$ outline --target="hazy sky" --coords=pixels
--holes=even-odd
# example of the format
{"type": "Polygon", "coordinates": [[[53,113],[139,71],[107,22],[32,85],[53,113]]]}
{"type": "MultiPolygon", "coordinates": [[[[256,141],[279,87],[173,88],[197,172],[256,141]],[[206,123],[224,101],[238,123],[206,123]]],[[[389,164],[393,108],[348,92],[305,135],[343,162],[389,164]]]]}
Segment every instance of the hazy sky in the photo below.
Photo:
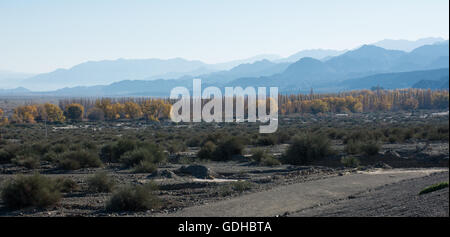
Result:
{"type": "Polygon", "coordinates": [[[178,57],[201,60],[208,63],[213,63],[249,57],[259,54],[277,54],[286,56],[303,49],[321,48],[346,49],[388,38],[413,40],[424,37],[443,37],[447,39],[449,35],[449,0],[312,0],[308,1],[294,0],[205,0],[115,1],[75,0],[71,1],[17,0],[0,0],[0,70],[35,73],[52,71],[57,68],[67,68],[84,61],[123,58],[169,58],[178,57]]]}

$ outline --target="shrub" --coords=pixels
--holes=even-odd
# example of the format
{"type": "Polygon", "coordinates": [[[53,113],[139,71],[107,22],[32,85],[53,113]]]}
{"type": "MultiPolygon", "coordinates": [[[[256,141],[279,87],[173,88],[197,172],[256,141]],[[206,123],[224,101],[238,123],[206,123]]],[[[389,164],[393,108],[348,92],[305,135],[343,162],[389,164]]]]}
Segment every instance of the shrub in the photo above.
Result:
{"type": "Polygon", "coordinates": [[[201,142],[200,138],[196,137],[192,138],[186,142],[186,145],[189,147],[196,147],[200,146],[201,142]]]}
{"type": "Polygon", "coordinates": [[[140,161],[139,164],[135,165],[133,168],[134,173],[152,173],[157,170],[157,165],[149,161],[143,160],[144,161],[140,161]]]}
{"type": "Polygon", "coordinates": [[[251,158],[252,160],[258,163],[260,163],[263,158],[267,155],[263,149],[256,149],[254,150],[253,150],[251,158]]]}
{"type": "Polygon", "coordinates": [[[0,152],[0,164],[3,164],[10,163],[13,158],[15,157],[14,153],[12,153],[4,149],[1,149],[0,152]]]}
{"type": "Polygon", "coordinates": [[[330,144],[329,140],[326,136],[320,135],[314,135],[310,134],[304,136],[295,138],[292,143],[287,150],[283,158],[283,162],[294,165],[305,165],[309,163],[314,160],[323,158],[333,153],[330,144]]]}
{"type": "Polygon", "coordinates": [[[241,155],[244,147],[243,146],[243,142],[239,139],[234,137],[230,139],[229,139],[222,143],[218,145],[218,146],[215,150],[212,156],[212,160],[221,161],[227,161],[231,159],[234,155],[241,155]]]}
{"type": "Polygon", "coordinates": [[[114,159],[113,154],[114,153],[113,146],[114,148],[113,144],[108,144],[104,146],[100,149],[100,153],[99,155],[102,161],[109,162],[118,161],[114,159]]]}
{"type": "Polygon", "coordinates": [[[61,169],[68,170],[76,170],[82,168],[101,167],[102,163],[97,154],[88,151],[82,150],[78,150],[80,151],[72,151],[66,152],[62,154],[58,161],[58,165],[61,169]]]}
{"type": "Polygon", "coordinates": [[[12,159],[11,162],[16,165],[18,166],[22,166],[28,169],[35,169],[39,167],[40,163],[40,162],[39,158],[32,156],[19,156],[17,157],[12,159]]]}
{"type": "Polygon", "coordinates": [[[137,148],[137,144],[135,140],[127,139],[121,139],[123,140],[119,140],[116,144],[115,143],[112,147],[111,161],[113,162],[117,162],[123,154],[129,151],[131,151],[137,148]]]}
{"type": "Polygon", "coordinates": [[[76,191],[80,189],[79,185],[76,182],[71,179],[67,178],[57,178],[56,181],[56,185],[58,189],[59,190],[64,193],[68,193],[76,191]]]}
{"type": "Polygon", "coordinates": [[[371,156],[378,154],[381,148],[381,145],[378,143],[373,141],[369,141],[368,143],[363,144],[361,148],[362,150],[366,155],[371,156]]]}
{"type": "Polygon", "coordinates": [[[441,189],[447,188],[449,187],[449,183],[447,182],[443,182],[441,183],[435,184],[424,189],[418,194],[421,195],[429,193],[440,190],[441,189]]]}
{"type": "Polygon", "coordinates": [[[88,191],[91,192],[95,193],[100,192],[105,192],[103,193],[111,192],[115,184],[114,180],[110,177],[104,172],[100,172],[87,179],[88,189],[88,191]]]}
{"type": "Polygon", "coordinates": [[[265,157],[261,160],[260,164],[264,166],[276,166],[281,165],[281,162],[278,160],[270,156],[266,156],[268,157],[265,157]]]}
{"type": "Polygon", "coordinates": [[[347,167],[352,167],[354,168],[359,166],[360,164],[360,160],[358,158],[351,156],[345,156],[347,157],[342,157],[341,160],[341,164],[342,164],[347,167]]]}
{"type": "Polygon", "coordinates": [[[251,159],[253,160],[259,164],[265,166],[274,166],[282,164],[276,159],[272,157],[263,150],[261,149],[256,149],[255,151],[254,149],[251,159]]]}
{"type": "Polygon", "coordinates": [[[250,190],[253,186],[253,184],[247,181],[237,181],[232,183],[231,186],[233,190],[238,192],[241,193],[245,191],[246,191],[250,190]]]}
{"type": "Polygon", "coordinates": [[[157,188],[157,186],[151,183],[152,184],[138,185],[129,185],[121,188],[116,192],[111,197],[107,204],[106,209],[110,211],[143,211],[160,207],[160,201],[158,197],[153,193],[157,188]]]}
{"type": "Polygon", "coordinates": [[[55,152],[51,151],[43,155],[42,160],[45,161],[52,162],[56,162],[58,158],[58,156],[55,152]]]}
{"type": "Polygon", "coordinates": [[[260,146],[270,146],[276,144],[276,139],[274,137],[270,136],[262,136],[264,137],[260,137],[257,141],[256,144],[260,146]]]}
{"type": "Polygon", "coordinates": [[[197,153],[198,158],[206,160],[212,160],[213,158],[213,154],[217,146],[212,142],[211,141],[207,141],[202,147],[198,153],[198,155],[197,153]]]}
{"type": "Polygon", "coordinates": [[[61,199],[61,195],[55,181],[42,175],[36,174],[32,176],[19,176],[14,180],[7,183],[3,189],[1,196],[4,203],[7,208],[14,209],[20,209],[26,207],[46,207],[52,205],[56,203],[61,199]]]}
{"type": "Polygon", "coordinates": [[[54,145],[49,149],[55,153],[63,153],[67,151],[68,151],[68,146],[64,144],[56,144],[54,145]]]}
{"type": "Polygon", "coordinates": [[[351,140],[349,141],[348,141],[344,148],[344,151],[348,154],[360,154],[362,151],[362,144],[360,142],[356,142],[356,141],[351,140]]]}
{"type": "Polygon", "coordinates": [[[157,145],[151,144],[146,144],[146,145],[134,150],[129,151],[123,154],[120,158],[120,162],[124,164],[125,166],[130,167],[137,165],[141,162],[144,161],[152,163],[157,164],[164,161],[165,159],[165,155],[162,151],[157,145]]]}

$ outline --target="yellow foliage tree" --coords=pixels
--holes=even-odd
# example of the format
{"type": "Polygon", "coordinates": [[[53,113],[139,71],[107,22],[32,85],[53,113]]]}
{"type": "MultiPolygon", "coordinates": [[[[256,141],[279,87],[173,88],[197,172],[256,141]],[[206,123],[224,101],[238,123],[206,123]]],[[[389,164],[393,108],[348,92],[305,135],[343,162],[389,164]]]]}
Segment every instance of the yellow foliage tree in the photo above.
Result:
{"type": "Polygon", "coordinates": [[[26,105],[24,106],[20,106],[15,108],[12,117],[12,121],[15,123],[34,123],[37,121],[35,120],[38,115],[38,111],[36,106],[34,105],[26,105]]]}
{"type": "Polygon", "coordinates": [[[159,120],[164,118],[168,118],[169,116],[171,105],[167,103],[160,99],[155,99],[157,100],[146,100],[142,102],[141,107],[142,113],[145,119],[153,121],[159,121],[159,120]]]}
{"type": "Polygon", "coordinates": [[[43,105],[38,107],[39,115],[40,119],[45,121],[52,122],[63,122],[65,121],[65,117],[63,111],[57,106],[53,104],[47,103],[43,105]]]}
{"type": "Polygon", "coordinates": [[[142,117],[142,113],[141,109],[139,105],[133,102],[129,101],[124,103],[124,108],[123,108],[125,116],[125,118],[133,119],[137,119],[141,117],[142,117]]]}

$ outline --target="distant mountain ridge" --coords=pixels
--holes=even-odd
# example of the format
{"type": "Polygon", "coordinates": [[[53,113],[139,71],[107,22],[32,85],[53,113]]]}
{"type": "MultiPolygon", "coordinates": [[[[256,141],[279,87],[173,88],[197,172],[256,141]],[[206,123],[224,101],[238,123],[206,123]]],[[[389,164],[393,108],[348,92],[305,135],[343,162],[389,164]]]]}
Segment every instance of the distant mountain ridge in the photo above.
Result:
{"type": "MultiPolygon", "coordinates": [[[[227,84],[227,86],[277,86],[282,91],[307,91],[311,88],[327,90],[335,90],[340,87],[339,83],[345,80],[364,77],[379,74],[426,70],[442,68],[442,65],[432,65],[437,60],[443,61],[448,60],[449,45],[448,47],[448,40],[446,44],[432,45],[423,46],[416,49],[409,53],[396,50],[388,50],[372,45],[365,45],[357,49],[332,58],[324,62],[310,58],[304,58],[291,65],[282,73],[267,77],[240,78],[227,84]]],[[[446,68],[449,68],[447,63],[446,68]]]]}
{"type": "Polygon", "coordinates": [[[417,88],[423,88],[438,89],[433,85],[429,85],[433,87],[428,87],[428,85],[423,85],[424,81],[439,81],[440,85],[442,85],[444,80],[449,81],[449,68],[444,69],[439,69],[419,71],[403,72],[394,73],[378,74],[361,78],[351,79],[339,83],[339,87],[343,90],[350,90],[367,89],[375,86],[379,86],[385,89],[417,88]],[[422,81],[422,84],[416,85],[422,81]]]}
{"type": "MultiPolygon", "coordinates": [[[[201,78],[206,86],[244,86],[278,86],[280,91],[296,91],[305,92],[313,88],[318,91],[325,91],[330,92],[354,87],[344,84],[354,79],[361,79],[377,75],[387,76],[393,74],[408,72],[415,72],[414,76],[422,70],[424,77],[420,80],[431,80],[424,74],[429,73],[433,80],[440,79],[434,77],[433,70],[449,68],[449,45],[448,40],[428,45],[424,45],[409,52],[385,49],[374,45],[364,45],[353,50],[343,52],[322,50],[312,50],[304,53],[315,53],[326,58],[304,57],[292,63],[286,62],[274,55],[262,55],[240,61],[250,61],[225,70],[219,68],[228,66],[238,61],[231,62],[227,65],[214,65],[206,64],[200,61],[191,61],[178,58],[166,60],[153,59],[131,60],[110,60],[84,63],[69,69],[58,70],[51,73],[37,75],[27,80],[42,88],[46,88],[44,92],[33,94],[39,94],[65,96],[87,95],[94,96],[122,95],[167,96],[172,87],[181,86],[191,87],[193,78],[201,78]],[[253,60],[266,57],[274,57],[275,60],[253,60]],[[331,53],[337,53],[335,57],[325,57],[331,53]],[[103,79],[105,83],[97,83],[103,79]],[[106,81],[116,81],[111,84],[106,81]],[[119,79],[124,77],[130,80],[119,79]]],[[[383,78],[374,77],[374,84],[378,80],[383,81],[383,78]]],[[[28,91],[18,90],[22,93],[33,93],[28,91]]],[[[0,94],[5,94],[6,90],[0,90],[0,94]]],[[[302,51],[292,56],[300,55],[302,51]]],[[[359,81],[354,81],[356,86],[359,81]]]]}
{"type": "Polygon", "coordinates": [[[445,41],[446,40],[440,37],[427,37],[429,38],[424,38],[413,41],[407,40],[399,40],[387,39],[373,43],[372,45],[373,45],[387,49],[395,50],[399,50],[407,52],[411,52],[413,50],[422,46],[427,45],[438,43],[445,41]]]}

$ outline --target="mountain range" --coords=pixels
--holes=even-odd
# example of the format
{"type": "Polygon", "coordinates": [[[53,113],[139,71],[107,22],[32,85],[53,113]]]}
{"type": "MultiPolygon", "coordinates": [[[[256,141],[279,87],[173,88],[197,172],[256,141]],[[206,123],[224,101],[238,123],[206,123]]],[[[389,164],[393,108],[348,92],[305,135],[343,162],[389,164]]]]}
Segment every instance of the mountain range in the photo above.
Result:
{"type": "MultiPolygon", "coordinates": [[[[432,85],[436,89],[435,81],[439,81],[448,77],[449,57],[449,41],[441,41],[437,38],[429,38],[413,42],[405,43],[405,47],[420,46],[410,51],[383,48],[375,45],[397,42],[400,46],[403,41],[383,41],[370,45],[364,45],[353,50],[343,51],[318,49],[301,51],[284,59],[275,55],[261,55],[247,59],[218,64],[207,64],[200,61],[191,61],[178,58],[166,60],[156,59],[147,59],[129,60],[125,59],[88,62],[77,65],[69,69],[61,69],[48,73],[36,75],[26,79],[22,79],[22,85],[34,92],[21,88],[14,90],[0,90],[0,94],[29,94],[69,96],[168,96],[171,89],[177,86],[184,86],[190,88],[193,78],[201,78],[205,86],[213,85],[221,87],[228,86],[277,86],[281,92],[307,92],[313,87],[316,91],[333,92],[352,89],[363,89],[378,85],[388,88],[404,88],[418,86],[432,85]],[[430,42],[431,44],[419,45],[430,42]]],[[[0,72],[0,84],[2,78],[0,72]]]]}

